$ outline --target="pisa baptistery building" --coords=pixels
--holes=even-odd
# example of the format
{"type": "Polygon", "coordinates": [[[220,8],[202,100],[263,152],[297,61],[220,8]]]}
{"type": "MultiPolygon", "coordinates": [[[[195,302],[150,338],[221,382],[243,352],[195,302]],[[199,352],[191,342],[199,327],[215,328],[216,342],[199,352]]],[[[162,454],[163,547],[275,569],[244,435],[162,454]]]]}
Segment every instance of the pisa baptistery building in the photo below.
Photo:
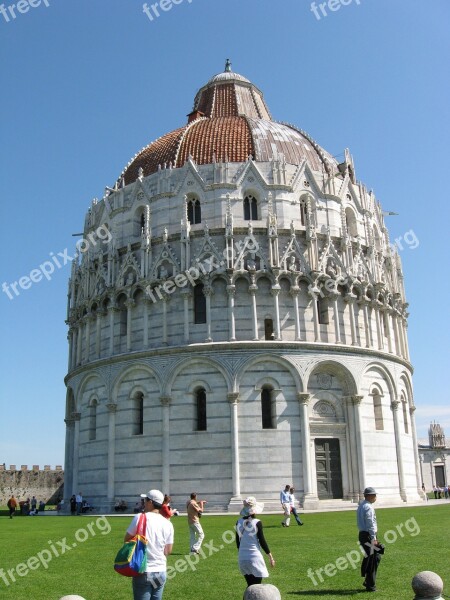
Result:
{"type": "Polygon", "coordinates": [[[306,509],[357,502],[366,484],[377,488],[380,503],[398,504],[420,500],[421,488],[407,332],[407,305],[400,259],[390,242],[379,202],[357,178],[351,156],[346,150],[339,162],[300,128],[273,118],[258,86],[232,70],[228,60],[224,71],[199,88],[185,123],[138,151],[102,199],[93,201],[86,215],[80,254],[73,262],[68,294],[69,360],[66,406],[65,499],[79,491],[99,510],[109,510],[119,498],[134,506],[138,493],[157,487],[181,504],[192,490],[198,492],[211,509],[234,510],[250,493],[278,510],[280,489],[291,482],[306,509]]]}

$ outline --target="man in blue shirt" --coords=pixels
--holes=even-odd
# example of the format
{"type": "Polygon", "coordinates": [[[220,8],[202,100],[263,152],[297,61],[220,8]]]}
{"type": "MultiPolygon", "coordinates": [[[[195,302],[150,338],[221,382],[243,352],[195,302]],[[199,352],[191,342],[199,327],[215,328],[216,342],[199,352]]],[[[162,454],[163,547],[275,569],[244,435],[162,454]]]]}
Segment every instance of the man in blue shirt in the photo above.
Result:
{"type": "Polygon", "coordinates": [[[376,577],[378,565],[381,558],[380,553],[381,547],[377,538],[377,521],[375,511],[373,507],[377,495],[375,489],[371,487],[367,487],[364,491],[364,501],[361,502],[357,510],[357,524],[359,531],[359,542],[364,551],[365,555],[361,565],[361,576],[365,578],[363,584],[368,592],[376,592],[376,577]]]}
{"type": "Polygon", "coordinates": [[[290,494],[290,484],[285,485],[285,489],[280,492],[280,502],[283,509],[284,515],[284,519],[282,522],[282,527],[289,527],[290,523],[290,499],[291,501],[290,494]]]}

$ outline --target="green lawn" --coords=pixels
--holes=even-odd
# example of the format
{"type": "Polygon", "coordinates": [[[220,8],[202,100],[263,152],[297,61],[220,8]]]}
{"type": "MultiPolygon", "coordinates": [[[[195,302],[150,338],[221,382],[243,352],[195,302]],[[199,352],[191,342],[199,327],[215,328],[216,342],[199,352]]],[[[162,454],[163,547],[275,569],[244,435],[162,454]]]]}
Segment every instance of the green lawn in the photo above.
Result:
{"type": "MultiPolygon", "coordinates": [[[[122,541],[131,516],[105,518],[92,515],[76,517],[55,516],[0,518],[1,537],[0,572],[0,598],[7,600],[57,600],[64,595],[77,594],[88,600],[126,600],[132,597],[130,580],[115,573],[112,566],[115,555],[122,541]]],[[[304,515],[304,527],[293,524],[288,530],[281,527],[282,515],[263,515],[266,538],[277,563],[266,582],[274,584],[280,589],[283,600],[298,598],[335,599],[356,596],[364,591],[359,573],[359,558],[354,551],[358,548],[354,511],[304,515]]],[[[410,584],[412,578],[418,571],[431,570],[440,574],[446,584],[445,593],[450,594],[450,573],[448,544],[450,504],[440,506],[391,509],[377,509],[380,531],[387,535],[386,552],[380,565],[377,597],[392,600],[410,600],[413,596],[410,584]]],[[[174,575],[166,585],[164,600],[241,600],[246,583],[238,570],[236,549],[231,532],[236,519],[232,516],[211,517],[206,514],[201,521],[206,535],[203,547],[205,558],[200,557],[197,565],[187,563],[186,557],[189,547],[187,522],[185,517],[172,518],[175,531],[174,553],[169,558],[170,573],[174,575]]]]}

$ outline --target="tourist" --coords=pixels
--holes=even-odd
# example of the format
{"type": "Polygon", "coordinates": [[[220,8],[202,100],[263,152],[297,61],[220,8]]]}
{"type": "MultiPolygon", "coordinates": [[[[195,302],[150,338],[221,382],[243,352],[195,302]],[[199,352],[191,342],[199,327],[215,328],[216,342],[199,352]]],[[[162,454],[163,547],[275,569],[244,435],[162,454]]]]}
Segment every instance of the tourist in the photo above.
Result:
{"type": "Polygon", "coordinates": [[[190,533],[190,553],[200,554],[200,550],[204,537],[204,533],[200,521],[204,508],[205,501],[203,500],[197,502],[197,493],[190,493],[190,499],[187,503],[187,515],[190,533]]]}
{"type": "Polygon", "coordinates": [[[18,507],[18,503],[13,494],[9,500],[8,499],[7,506],[9,510],[9,516],[11,520],[15,514],[16,508],[18,507]]]}
{"type": "Polygon", "coordinates": [[[247,587],[256,584],[260,584],[262,579],[269,576],[265,562],[261,552],[261,547],[269,557],[271,567],[274,567],[275,561],[271,553],[264,536],[262,522],[256,518],[257,514],[262,512],[264,506],[263,503],[258,503],[254,497],[248,497],[243,501],[244,506],[240,513],[241,517],[236,524],[236,543],[239,552],[238,557],[239,568],[247,583],[247,587]]]}
{"type": "Polygon", "coordinates": [[[375,489],[372,487],[367,487],[364,491],[364,500],[359,505],[357,511],[357,524],[359,531],[359,542],[364,552],[364,556],[361,566],[361,576],[365,578],[363,584],[367,591],[372,592],[376,592],[376,579],[378,566],[384,547],[378,542],[377,535],[377,521],[375,511],[372,505],[376,502],[377,496],[375,489]]]}
{"type": "Polygon", "coordinates": [[[32,511],[36,512],[37,504],[37,500],[35,496],[33,494],[31,501],[31,511],[32,511]]]}
{"type": "Polygon", "coordinates": [[[173,515],[178,516],[179,512],[175,509],[172,509],[170,505],[171,500],[170,496],[166,495],[164,495],[164,499],[163,504],[160,511],[160,514],[164,517],[170,520],[170,519],[173,515]]]}
{"type": "Polygon", "coordinates": [[[280,502],[283,509],[285,519],[281,522],[283,527],[290,527],[290,510],[291,506],[290,499],[290,487],[291,487],[288,483],[280,493],[280,502]]]}
{"type": "Polygon", "coordinates": [[[80,515],[82,511],[82,507],[83,499],[81,492],[78,492],[78,494],[76,494],[76,514],[79,515],[80,515]]]}
{"type": "MultiPolygon", "coordinates": [[[[147,548],[147,567],[145,573],[132,578],[133,600],[161,600],[167,576],[166,571],[167,557],[172,551],[174,539],[174,532],[173,525],[166,519],[159,514],[164,498],[163,494],[158,490],[151,490],[146,494],[142,494],[145,504],[147,548]]],[[[126,542],[130,541],[136,533],[141,514],[136,514],[127,530],[124,540],[126,542]]]]}
{"type": "Polygon", "coordinates": [[[70,507],[71,515],[74,516],[76,515],[77,509],[77,505],[76,496],[74,495],[72,495],[70,499],[70,507]]]}
{"type": "Polygon", "coordinates": [[[295,506],[296,502],[295,496],[294,493],[295,489],[291,486],[289,491],[290,499],[290,511],[294,516],[296,521],[299,526],[300,526],[304,525],[299,516],[295,506]]]}

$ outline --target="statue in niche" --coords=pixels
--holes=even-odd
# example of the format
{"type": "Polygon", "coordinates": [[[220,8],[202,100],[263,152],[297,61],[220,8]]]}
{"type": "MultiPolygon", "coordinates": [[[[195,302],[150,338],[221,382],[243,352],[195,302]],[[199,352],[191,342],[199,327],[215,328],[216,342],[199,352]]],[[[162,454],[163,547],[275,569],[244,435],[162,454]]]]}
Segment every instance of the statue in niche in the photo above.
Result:
{"type": "Polygon", "coordinates": [[[170,275],[165,267],[165,265],[161,265],[160,267],[159,274],[159,278],[161,279],[165,279],[170,275]]]}
{"type": "Polygon", "coordinates": [[[328,262],[327,269],[326,267],[326,272],[331,278],[335,278],[338,274],[338,270],[336,264],[334,260],[330,259],[328,262]]]}
{"type": "Polygon", "coordinates": [[[255,272],[257,267],[255,260],[255,254],[251,252],[247,259],[247,269],[252,272],[255,272]]]}
{"type": "Polygon", "coordinates": [[[134,282],[134,277],[132,272],[130,271],[127,276],[126,283],[127,286],[131,286],[134,282]]]}
{"type": "Polygon", "coordinates": [[[296,259],[295,255],[291,255],[289,258],[288,270],[292,272],[296,271],[297,270],[296,265],[296,259]]]}

